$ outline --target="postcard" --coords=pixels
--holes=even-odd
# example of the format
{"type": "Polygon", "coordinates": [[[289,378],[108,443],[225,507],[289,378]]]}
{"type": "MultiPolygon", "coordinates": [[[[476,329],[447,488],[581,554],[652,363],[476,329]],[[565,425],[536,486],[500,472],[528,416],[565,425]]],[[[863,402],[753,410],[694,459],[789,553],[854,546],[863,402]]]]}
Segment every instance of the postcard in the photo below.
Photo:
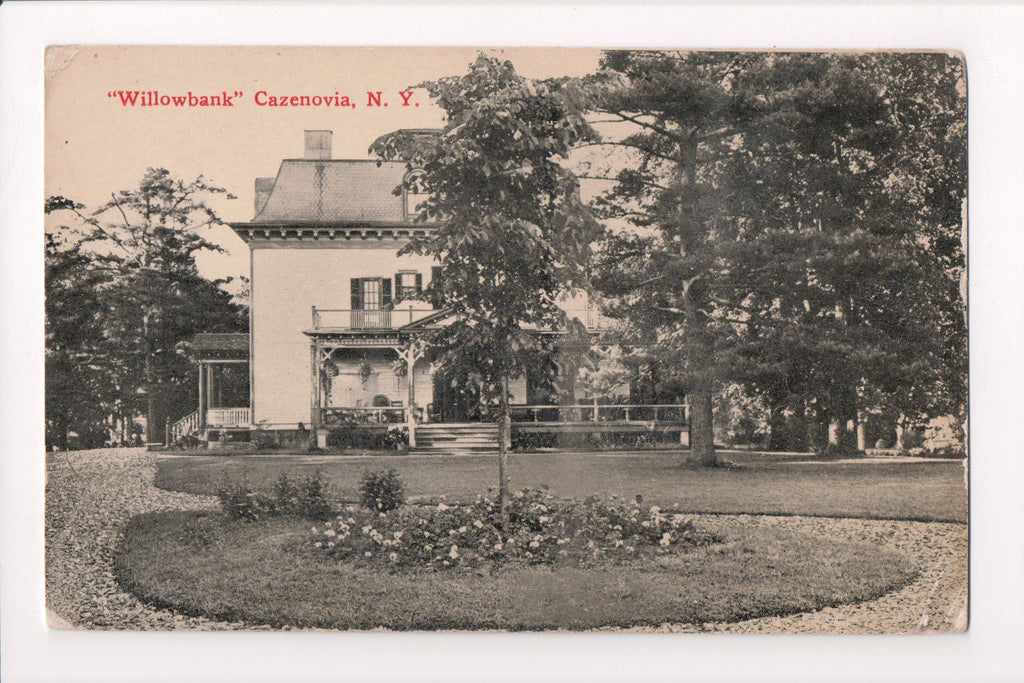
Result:
{"type": "Polygon", "coordinates": [[[569,49],[226,47],[52,45],[46,50],[46,604],[50,628],[85,630],[544,631],[878,634],[965,631],[968,621],[966,217],[968,63],[956,52],[829,52],[569,49]]]}

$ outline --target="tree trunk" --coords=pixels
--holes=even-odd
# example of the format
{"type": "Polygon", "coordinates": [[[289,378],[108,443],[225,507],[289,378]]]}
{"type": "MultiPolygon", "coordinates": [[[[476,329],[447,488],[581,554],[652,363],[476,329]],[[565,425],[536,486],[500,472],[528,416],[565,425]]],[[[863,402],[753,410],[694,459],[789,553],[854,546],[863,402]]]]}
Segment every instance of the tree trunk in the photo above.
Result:
{"type": "Polygon", "coordinates": [[[774,406],[769,409],[769,434],[767,448],[770,451],[783,451],[790,450],[790,445],[787,438],[784,437],[788,431],[783,426],[784,421],[783,406],[774,406]]]}
{"type": "Polygon", "coordinates": [[[499,501],[502,523],[502,527],[506,534],[510,534],[509,523],[509,490],[507,456],[507,445],[510,440],[510,429],[511,423],[508,402],[508,378],[506,374],[502,376],[500,398],[500,411],[498,437],[499,443],[498,455],[499,477],[499,501]]]}
{"type": "Polygon", "coordinates": [[[693,462],[702,466],[713,466],[718,463],[714,448],[714,437],[712,399],[712,392],[709,386],[700,386],[691,395],[691,450],[693,462]]]}
{"type": "Polygon", "coordinates": [[[860,452],[866,451],[869,446],[867,442],[867,423],[866,425],[867,416],[862,412],[858,410],[858,415],[856,428],[857,450],[860,452]]]}
{"type": "Polygon", "coordinates": [[[840,454],[857,454],[857,434],[856,427],[857,423],[856,392],[852,387],[844,387],[841,396],[837,414],[838,428],[838,439],[837,446],[840,454]]]}
{"type": "Polygon", "coordinates": [[[156,384],[152,359],[154,345],[151,337],[150,314],[146,312],[143,316],[142,325],[142,337],[144,360],[144,378],[146,397],[147,418],[146,431],[146,443],[156,443],[159,439],[159,426],[157,422],[155,399],[156,384]]]}
{"type": "Polygon", "coordinates": [[[70,420],[68,416],[68,411],[66,408],[62,407],[59,412],[59,445],[61,450],[67,451],[69,446],[69,429],[70,420]]]}
{"type": "Polygon", "coordinates": [[[901,413],[898,418],[895,429],[896,437],[894,448],[898,451],[902,452],[906,450],[905,438],[906,432],[906,416],[901,413]]]}
{"type": "MultiPolygon", "coordinates": [[[[687,333],[686,337],[688,369],[695,377],[690,395],[691,410],[690,441],[691,457],[693,462],[702,466],[714,466],[717,462],[714,449],[713,400],[713,382],[711,353],[705,338],[706,324],[693,297],[692,286],[701,275],[697,275],[683,282],[682,295],[687,333]]],[[[685,259],[689,246],[695,243],[698,231],[696,213],[696,182],[697,130],[690,130],[680,141],[680,153],[678,165],[678,180],[680,189],[679,222],[680,256],[685,259]]]]}

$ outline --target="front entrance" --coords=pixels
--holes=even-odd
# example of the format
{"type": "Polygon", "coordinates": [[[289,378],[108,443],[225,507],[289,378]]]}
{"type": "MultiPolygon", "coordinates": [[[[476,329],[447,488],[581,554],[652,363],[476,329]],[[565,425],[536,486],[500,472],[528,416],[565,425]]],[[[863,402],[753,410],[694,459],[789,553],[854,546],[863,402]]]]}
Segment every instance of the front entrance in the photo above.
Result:
{"type": "Polygon", "coordinates": [[[481,421],[483,415],[479,382],[463,369],[456,369],[447,371],[439,370],[434,375],[433,409],[431,420],[437,422],[456,423],[481,421]]]}

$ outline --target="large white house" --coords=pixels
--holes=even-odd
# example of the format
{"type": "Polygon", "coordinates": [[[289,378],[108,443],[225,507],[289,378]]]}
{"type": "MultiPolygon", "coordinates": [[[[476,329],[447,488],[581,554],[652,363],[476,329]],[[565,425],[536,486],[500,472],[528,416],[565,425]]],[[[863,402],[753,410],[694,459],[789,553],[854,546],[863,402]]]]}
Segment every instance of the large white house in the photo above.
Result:
{"type": "MultiPolygon", "coordinates": [[[[306,131],[303,157],[283,160],[275,178],[256,178],[253,220],[230,225],[251,249],[250,331],[247,340],[241,335],[199,335],[194,344],[201,365],[198,412],[175,425],[173,436],[220,427],[316,431],[323,444],[323,432],[342,417],[372,424],[408,424],[412,443],[443,439],[434,425],[473,422],[480,407],[471,390],[435,372],[421,332],[443,323],[444,315],[424,295],[425,287],[440,273],[439,263],[427,256],[398,254],[411,238],[428,234],[436,226],[414,220],[421,196],[402,190],[408,169],[405,163],[332,159],[330,131],[306,131]],[[249,406],[217,406],[227,364],[241,365],[248,361],[249,406]]],[[[510,385],[513,403],[520,404],[519,417],[527,423],[613,422],[658,421],[658,411],[601,417],[596,402],[590,412],[577,408],[570,419],[560,411],[553,419],[547,406],[554,400],[522,377],[510,385]]],[[[569,313],[595,330],[601,321],[581,298],[565,304],[569,313]]],[[[681,430],[681,406],[664,406],[662,421],[681,430]]]]}

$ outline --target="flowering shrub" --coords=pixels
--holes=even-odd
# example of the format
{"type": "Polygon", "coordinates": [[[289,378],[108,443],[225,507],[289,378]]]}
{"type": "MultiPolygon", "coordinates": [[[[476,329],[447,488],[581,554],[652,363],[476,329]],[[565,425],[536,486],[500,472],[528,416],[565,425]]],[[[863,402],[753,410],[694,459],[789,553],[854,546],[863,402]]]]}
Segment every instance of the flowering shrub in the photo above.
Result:
{"type": "Polygon", "coordinates": [[[583,501],[557,499],[544,491],[526,490],[517,492],[511,501],[509,529],[502,529],[499,504],[481,496],[472,504],[403,507],[386,513],[348,507],[330,521],[312,527],[310,543],[317,553],[358,565],[397,569],[405,567],[428,567],[438,570],[464,566],[496,568],[505,564],[545,564],[555,566],[587,566],[602,562],[623,563],[645,554],[667,553],[710,544],[719,539],[698,529],[685,516],[654,508],[591,497],[583,501]]]}
{"type": "Polygon", "coordinates": [[[252,488],[246,479],[239,483],[223,482],[217,492],[217,496],[224,511],[233,519],[256,521],[263,517],[289,515],[320,521],[330,518],[335,512],[331,499],[330,486],[318,470],[314,475],[291,481],[284,472],[270,489],[257,490],[252,488]]]}
{"type": "Polygon", "coordinates": [[[360,486],[362,504],[366,509],[377,512],[387,512],[397,508],[405,503],[405,494],[404,485],[397,472],[390,468],[378,471],[367,471],[363,473],[360,486]]]}

